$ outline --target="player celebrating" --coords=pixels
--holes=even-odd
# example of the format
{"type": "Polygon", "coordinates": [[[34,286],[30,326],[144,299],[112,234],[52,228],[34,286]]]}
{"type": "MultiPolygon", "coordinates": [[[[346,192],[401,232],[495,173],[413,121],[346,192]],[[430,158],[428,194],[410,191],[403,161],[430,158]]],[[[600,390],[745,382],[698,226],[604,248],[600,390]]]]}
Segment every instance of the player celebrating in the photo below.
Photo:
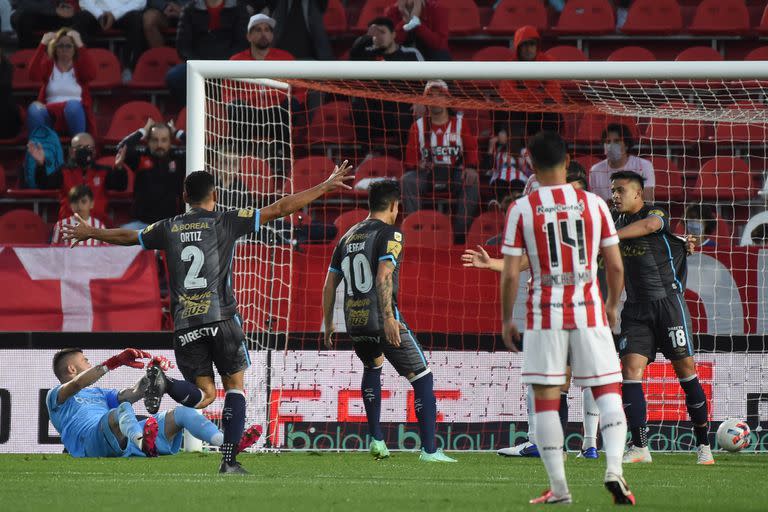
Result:
{"type": "Polygon", "coordinates": [[[635,499],[622,476],[622,452],[627,429],[620,394],[621,372],[609,326],[616,323],[616,312],[623,283],[623,269],[615,228],[606,204],[597,196],[566,184],[567,155],[565,142],[557,133],[544,131],[534,136],[527,145],[540,185],[538,190],[517,200],[508,212],[503,245],[504,265],[501,277],[502,334],[505,345],[514,351],[520,336],[512,316],[519,285],[521,259],[525,250],[529,258],[532,277],[527,305],[527,321],[522,376],[523,383],[533,384],[536,419],[536,441],[550,481],[550,489],[530,503],[571,503],[572,499],[566,480],[562,455],[564,436],[558,417],[560,388],[565,382],[567,360],[570,354],[573,384],[591,388],[599,409],[607,463],[604,482],[617,504],[635,504],[635,499]],[[602,251],[605,262],[609,292],[607,302],[603,303],[596,277],[598,249],[602,251]]]}
{"type": "Polygon", "coordinates": [[[652,462],[646,439],[646,403],[642,387],[644,370],[659,350],[672,364],[686,397],[686,404],[694,429],[697,446],[697,464],[715,464],[708,441],[708,411],[706,395],[697,377],[693,354],[690,317],[684,297],[687,268],[687,253],[686,242],[670,234],[668,213],[656,205],[646,205],[643,200],[644,178],[635,172],[623,171],[610,175],[613,202],[618,214],[616,224],[621,241],[621,250],[627,271],[625,279],[627,297],[621,317],[622,334],[619,339],[619,351],[622,362],[623,380],[622,392],[627,418],[632,435],[632,445],[625,454],[624,463],[652,462]]]}
{"type": "MultiPolygon", "coordinates": [[[[92,238],[119,245],[140,245],[146,249],[157,249],[166,251],[175,330],[174,347],[177,363],[186,381],[168,379],[167,393],[181,404],[203,409],[217,397],[212,367],[215,363],[226,392],[222,416],[224,439],[221,449],[223,458],[219,472],[243,474],[248,472],[236,461],[236,448],[244,430],[246,402],[243,390],[244,371],[250,364],[236,301],[231,284],[232,260],[237,239],[248,234],[257,232],[262,224],[292,214],[326,193],[341,188],[350,189],[344,182],[354,177],[348,175],[351,167],[347,161],[337,167],[326,181],[308,190],[284,197],[274,203],[259,210],[249,209],[214,211],[217,199],[213,176],[205,171],[192,172],[184,180],[184,199],[191,208],[184,214],[157,222],[140,231],[121,229],[96,229],[84,223],[65,228],[65,238],[78,242],[92,238]]],[[[150,387],[155,393],[162,388],[156,381],[165,377],[150,366],[150,387]]]]}
{"type": "Polygon", "coordinates": [[[381,371],[385,357],[401,375],[409,380],[415,392],[414,405],[419,425],[422,444],[420,460],[428,462],[457,462],[436,448],[435,434],[436,424],[436,400],[433,390],[433,377],[419,343],[404,323],[397,308],[398,277],[404,240],[402,234],[394,225],[399,211],[400,195],[399,182],[392,180],[383,180],[370,185],[368,202],[370,214],[368,218],[352,227],[341,239],[334,250],[323,290],[323,305],[326,348],[333,348],[333,314],[337,287],[343,280],[345,284],[344,308],[347,331],[353,339],[355,352],[364,364],[361,388],[370,434],[373,439],[370,450],[375,458],[389,457],[380,424],[381,396],[381,371]]]}

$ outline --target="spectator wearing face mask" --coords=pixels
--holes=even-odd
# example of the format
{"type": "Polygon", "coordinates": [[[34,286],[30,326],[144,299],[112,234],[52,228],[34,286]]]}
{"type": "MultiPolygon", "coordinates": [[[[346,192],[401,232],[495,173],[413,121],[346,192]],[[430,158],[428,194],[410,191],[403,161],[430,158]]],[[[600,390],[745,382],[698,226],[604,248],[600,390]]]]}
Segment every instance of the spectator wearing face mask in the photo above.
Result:
{"type": "Polygon", "coordinates": [[[687,234],[693,235],[699,240],[698,247],[713,247],[717,245],[715,239],[717,228],[717,221],[716,210],[712,205],[695,204],[689,206],[685,212],[685,230],[687,234]]]}
{"type": "Polygon", "coordinates": [[[640,175],[646,180],[643,195],[644,201],[653,201],[655,182],[654,170],[650,161],[628,153],[634,145],[629,126],[622,124],[609,124],[602,133],[602,137],[606,159],[594,165],[591,169],[589,175],[589,190],[607,201],[611,200],[610,177],[613,173],[624,171],[631,171],[640,175]]]}

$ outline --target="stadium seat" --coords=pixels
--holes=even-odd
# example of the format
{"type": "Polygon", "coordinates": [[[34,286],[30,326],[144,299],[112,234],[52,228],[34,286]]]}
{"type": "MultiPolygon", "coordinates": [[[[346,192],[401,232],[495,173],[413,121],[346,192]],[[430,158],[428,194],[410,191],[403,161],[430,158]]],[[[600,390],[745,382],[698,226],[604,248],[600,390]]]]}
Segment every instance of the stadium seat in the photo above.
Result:
{"type": "Polygon", "coordinates": [[[511,36],[519,28],[523,26],[530,25],[535,27],[541,32],[545,31],[548,27],[548,14],[544,3],[539,0],[503,0],[496,7],[490,21],[489,25],[484,28],[485,32],[492,35],[511,36]]]}
{"type": "Polygon", "coordinates": [[[116,144],[132,132],[144,126],[150,117],[155,120],[162,120],[163,117],[159,110],[153,104],[142,101],[133,101],[122,105],[115,113],[111,121],[108,131],[102,140],[108,144],[116,144]]]}
{"type": "Polygon", "coordinates": [[[478,7],[474,0],[441,0],[441,8],[448,9],[449,27],[449,31],[452,36],[474,35],[481,31],[481,25],[478,7]]]}
{"type": "Polygon", "coordinates": [[[607,0],[569,0],[560,15],[557,25],[552,28],[553,32],[560,35],[583,35],[581,36],[608,34],[614,33],[616,24],[612,4],[607,0]]]}
{"type": "Polygon", "coordinates": [[[693,46],[682,51],[676,56],[675,61],[720,61],[724,60],[722,55],[716,50],[707,46],[693,46]]]}
{"type": "Polygon", "coordinates": [[[756,48],[751,51],[745,56],[743,60],[751,61],[754,60],[768,60],[768,46],[762,46],[757,48],[756,48]]]}
{"type": "Polygon", "coordinates": [[[766,5],[762,15],[761,20],[759,24],[755,29],[758,34],[763,35],[768,34],[768,5],[766,5]]]}
{"type": "MultiPolygon", "coordinates": [[[[757,143],[762,145],[768,138],[768,127],[763,123],[756,122],[751,124],[741,123],[718,122],[715,126],[714,140],[718,142],[730,142],[734,143],[745,142],[750,142],[757,143]]],[[[759,117],[763,117],[766,112],[766,108],[765,104],[746,101],[747,102],[738,102],[728,108],[736,112],[743,112],[745,117],[749,117],[749,110],[758,111],[759,117]]]]}
{"type": "Polygon", "coordinates": [[[181,62],[176,48],[166,47],[160,47],[158,48],[152,48],[144,52],[139,58],[131,80],[127,86],[132,89],[166,89],[165,77],[167,70],[181,62]]]}
{"type": "Polygon", "coordinates": [[[565,45],[558,45],[560,46],[555,46],[546,51],[545,53],[552,61],[586,61],[588,60],[585,54],[580,49],[575,46],[565,45]]]}
{"type": "Polygon", "coordinates": [[[366,32],[368,27],[367,24],[376,17],[383,16],[388,7],[395,3],[391,0],[367,0],[360,12],[357,23],[354,27],[354,31],[357,33],[362,33],[366,32]]]}
{"type": "Polygon", "coordinates": [[[100,48],[89,48],[88,52],[93,63],[97,71],[96,78],[89,85],[91,90],[107,90],[122,86],[121,66],[120,62],[116,55],[108,50],[100,48]]]}
{"type": "MultiPolygon", "coordinates": [[[[661,117],[652,117],[647,125],[643,135],[653,141],[672,143],[700,142],[706,140],[711,132],[711,122],[696,120],[669,119],[661,117]]],[[[658,110],[673,109],[690,110],[690,107],[673,103],[661,106],[658,110]]]]}
{"type": "Polygon", "coordinates": [[[675,201],[684,201],[686,193],[683,183],[683,175],[673,161],[663,157],[654,156],[649,158],[653,167],[656,184],[654,190],[655,200],[664,202],[675,201]]]}
{"type": "Polygon", "coordinates": [[[604,158],[593,155],[579,155],[572,158],[583,167],[588,177],[591,169],[593,166],[603,160],[604,158]]]}
{"type": "Polygon", "coordinates": [[[47,226],[41,217],[32,211],[24,209],[14,209],[0,216],[0,243],[15,244],[46,244],[49,240],[49,231],[47,226]]]}
{"type": "Polygon", "coordinates": [[[453,235],[450,218],[448,216],[432,210],[419,210],[408,215],[404,220],[401,227],[405,239],[408,246],[425,247],[431,247],[448,246],[452,245],[453,235]]]}
{"type": "Polygon", "coordinates": [[[345,101],[334,101],[323,105],[315,112],[309,128],[309,133],[308,142],[311,144],[335,144],[352,143],[356,140],[352,120],[350,104],[345,101]]]}
{"type": "Polygon", "coordinates": [[[475,218],[467,235],[466,242],[467,246],[474,248],[477,245],[485,245],[488,240],[502,233],[505,221],[505,214],[496,210],[485,212],[475,218]]]}
{"type": "Polygon", "coordinates": [[[697,7],[693,20],[687,31],[693,34],[704,35],[715,35],[720,34],[729,36],[748,33],[750,29],[749,12],[743,0],[703,0],[697,7]]]}
{"type": "Polygon", "coordinates": [[[574,139],[577,141],[598,144],[602,144],[602,132],[608,124],[616,123],[627,125],[635,141],[639,139],[639,133],[635,119],[629,117],[615,116],[611,116],[600,114],[585,114],[579,122],[574,139]]]}
{"type": "Polygon", "coordinates": [[[700,200],[742,201],[751,199],[756,193],[753,181],[747,163],[739,158],[724,156],[717,156],[705,162],[700,171],[693,195],[700,200]]]}
{"type": "Polygon", "coordinates": [[[335,166],[334,162],[329,158],[324,156],[310,156],[295,161],[292,169],[293,187],[293,191],[299,191],[307,189],[319,184],[328,177],[333,170],[335,166]]]}
{"type": "Polygon", "coordinates": [[[41,81],[30,80],[29,71],[29,64],[36,50],[24,49],[15,52],[8,57],[9,61],[13,64],[14,70],[12,82],[12,86],[13,90],[39,90],[41,86],[41,81]]]}
{"type": "Polygon", "coordinates": [[[625,24],[621,27],[621,32],[628,35],[672,35],[682,33],[683,25],[681,10],[677,0],[636,0],[631,3],[625,24]]]}
{"type": "Polygon", "coordinates": [[[402,162],[395,158],[387,156],[369,158],[362,162],[357,169],[355,175],[355,188],[362,188],[367,189],[367,184],[362,183],[363,180],[371,181],[371,178],[391,178],[400,179],[404,171],[402,162]]]}
{"type": "Polygon", "coordinates": [[[628,62],[655,61],[657,60],[653,52],[645,48],[637,46],[625,46],[615,50],[610,54],[606,60],[610,62],[624,61],[628,62]]]}
{"type": "Polygon", "coordinates": [[[276,188],[276,177],[272,175],[272,172],[268,161],[256,157],[246,156],[241,159],[241,178],[247,190],[257,195],[269,195],[274,193],[276,188]]]}
{"type": "Polygon", "coordinates": [[[323,19],[323,24],[329,36],[337,36],[346,33],[348,28],[347,17],[346,10],[340,0],[328,0],[327,7],[323,19]]]}
{"type": "Polygon", "coordinates": [[[337,230],[336,240],[340,239],[352,226],[365,219],[369,214],[368,210],[358,208],[341,213],[334,221],[334,225],[337,230]]]}
{"type": "Polygon", "coordinates": [[[474,53],[472,57],[472,61],[511,61],[515,60],[513,51],[508,46],[487,46],[474,53]]]}

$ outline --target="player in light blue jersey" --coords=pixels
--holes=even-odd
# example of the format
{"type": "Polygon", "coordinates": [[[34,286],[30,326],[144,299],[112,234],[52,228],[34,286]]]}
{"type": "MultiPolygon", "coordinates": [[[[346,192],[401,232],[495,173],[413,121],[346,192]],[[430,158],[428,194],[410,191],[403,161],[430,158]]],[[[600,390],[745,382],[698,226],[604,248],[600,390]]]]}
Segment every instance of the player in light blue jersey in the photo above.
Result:
{"type": "MultiPolygon", "coordinates": [[[[61,383],[48,392],[46,402],[51,421],[58,432],[67,451],[74,457],[113,457],[142,456],[151,457],[178,453],[181,443],[181,430],[186,429],[195,437],[215,446],[223,444],[223,434],[214,424],[191,408],[182,406],[153,415],[143,421],[138,421],[131,404],[145,397],[147,382],[146,376],[142,377],[134,387],[121,390],[99,388],[92,385],[108,372],[124,365],[140,369],[145,366],[139,359],[152,358],[149,353],[135,349],[127,349],[94,367],[79,348],[62,349],[53,356],[53,371],[61,383]]],[[[152,363],[170,365],[165,358],[155,357],[152,363]]]]}

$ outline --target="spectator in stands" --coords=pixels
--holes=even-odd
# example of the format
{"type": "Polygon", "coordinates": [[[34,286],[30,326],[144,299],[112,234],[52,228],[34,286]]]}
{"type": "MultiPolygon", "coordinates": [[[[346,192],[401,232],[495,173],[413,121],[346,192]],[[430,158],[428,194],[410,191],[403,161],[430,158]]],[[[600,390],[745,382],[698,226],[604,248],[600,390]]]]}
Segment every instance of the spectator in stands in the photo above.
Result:
{"type": "Polygon", "coordinates": [[[80,0],[80,9],[91,16],[91,23],[98,26],[103,34],[115,29],[122,31],[126,39],[125,50],[122,61],[126,68],[123,72],[123,80],[127,83],[130,79],[130,72],[134,67],[145,46],[145,42],[143,30],[143,12],[148,0],[80,0]]]}
{"type": "Polygon", "coordinates": [[[176,27],[180,18],[182,9],[193,0],[148,0],[147,7],[142,16],[143,22],[144,35],[149,48],[155,48],[165,46],[165,38],[164,31],[172,27],[176,27]]]}
{"type": "Polygon", "coordinates": [[[494,203],[498,204],[510,193],[513,182],[522,182],[523,186],[523,190],[528,176],[517,166],[517,159],[512,147],[510,139],[506,130],[503,129],[498,131],[496,135],[490,138],[487,152],[490,162],[488,167],[489,183],[494,192],[494,203]]]}
{"type": "Polygon", "coordinates": [[[0,120],[0,139],[6,139],[16,137],[22,129],[22,122],[19,108],[12,94],[12,86],[14,67],[6,56],[2,47],[0,47],[0,120]]]}
{"type": "Polygon", "coordinates": [[[328,4],[328,0],[269,0],[266,2],[270,11],[270,15],[276,22],[274,38],[276,47],[289,52],[298,60],[333,60],[334,56],[328,36],[323,23],[323,17],[328,4]]]}
{"type": "Polygon", "coordinates": [[[9,44],[7,45],[18,43],[18,39],[17,35],[13,30],[11,23],[11,17],[12,7],[9,0],[0,0],[0,45],[9,44]]]}
{"type": "Polygon", "coordinates": [[[72,135],[94,129],[95,125],[91,110],[92,103],[88,84],[96,77],[96,69],[78,32],[67,28],[63,28],[56,32],[49,32],[44,35],[29,64],[30,79],[42,81],[38,100],[32,103],[28,109],[27,121],[29,133],[39,126],[50,126],[60,133],[67,132],[72,135]]]}
{"type": "Polygon", "coordinates": [[[717,245],[713,237],[716,236],[717,228],[717,213],[715,209],[712,205],[700,204],[695,204],[687,207],[684,214],[685,228],[686,233],[695,236],[698,240],[698,247],[713,247],[717,245]]]}
{"type": "Polygon", "coordinates": [[[69,191],[77,185],[86,184],[93,191],[95,204],[92,213],[96,218],[106,219],[107,207],[107,190],[125,190],[127,186],[127,178],[124,173],[119,173],[108,167],[96,164],[96,148],[94,138],[89,133],[81,133],[73,136],[69,151],[68,160],[61,168],[50,174],[40,173],[36,176],[38,187],[46,189],[59,188],[61,192],[60,201],[59,218],[63,219],[72,215],[68,200],[69,191]]]}
{"type": "Polygon", "coordinates": [[[122,227],[129,229],[139,230],[157,221],[177,215],[182,211],[182,202],[183,182],[185,175],[185,150],[181,147],[177,148],[172,145],[172,141],[175,137],[183,143],[186,135],[180,130],[176,131],[172,124],[159,123],[150,118],[142,128],[129,135],[119,143],[113,172],[127,183],[127,165],[135,175],[133,197],[133,214],[134,220],[122,227]],[[146,146],[139,145],[142,141],[146,141],[146,146]]]}
{"type": "MultiPolygon", "coordinates": [[[[178,24],[177,37],[177,49],[182,60],[227,60],[233,55],[247,48],[247,42],[243,36],[247,31],[249,17],[246,8],[235,0],[195,0],[184,7],[178,24]]],[[[186,64],[182,63],[170,69],[166,76],[166,82],[174,97],[179,98],[186,98],[186,64]]]]}
{"type": "MultiPolygon", "coordinates": [[[[54,245],[65,245],[62,235],[62,226],[76,226],[81,220],[89,225],[98,228],[105,228],[104,224],[100,219],[90,216],[95,204],[93,191],[85,183],[71,188],[68,193],[68,198],[69,206],[73,214],[67,218],[61,219],[55,224],[51,244],[54,245]],[[74,215],[79,215],[79,219],[74,215]]],[[[94,239],[90,239],[82,245],[89,246],[95,246],[106,245],[102,242],[94,239]]]]}
{"type": "MultiPolygon", "coordinates": [[[[408,131],[413,119],[411,108],[405,103],[353,97],[351,101],[351,105],[358,142],[365,144],[384,139],[394,133],[397,137],[397,145],[401,147],[406,144],[408,131]]],[[[367,34],[359,37],[354,43],[350,53],[350,60],[409,61],[423,61],[423,57],[417,48],[403,47],[396,42],[394,24],[390,18],[379,17],[369,21],[367,34]]]]}
{"type": "MultiPolygon", "coordinates": [[[[402,179],[403,208],[406,215],[420,209],[422,195],[430,195],[434,192],[449,192],[457,205],[453,213],[453,224],[456,243],[462,243],[473,218],[477,215],[480,199],[478,173],[478,149],[476,135],[471,132],[461,113],[452,116],[448,109],[441,105],[429,105],[427,114],[417,120],[411,127],[406,151],[405,166],[407,170],[402,179]]],[[[438,99],[447,97],[449,93],[447,84],[440,79],[426,83],[424,94],[438,99]]]]}
{"type": "Polygon", "coordinates": [[[96,28],[93,24],[89,14],[80,10],[77,0],[26,0],[20,2],[11,19],[19,37],[19,43],[22,48],[33,48],[39,40],[38,32],[43,31],[59,30],[63,26],[71,27],[80,34],[86,42],[96,28]]]}
{"type": "Polygon", "coordinates": [[[606,155],[606,159],[596,164],[591,168],[589,176],[590,190],[607,201],[611,200],[610,177],[613,173],[621,171],[632,171],[641,175],[645,180],[645,186],[643,196],[646,201],[653,201],[654,196],[655,178],[653,166],[650,161],[633,155],[629,154],[634,144],[631,132],[627,125],[614,123],[607,126],[602,133],[601,137],[606,155]]]}
{"type": "Polygon", "coordinates": [[[402,44],[412,45],[419,49],[427,60],[443,61],[451,59],[448,44],[449,22],[449,15],[447,9],[441,7],[438,0],[398,0],[385,11],[385,16],[391,19],[395,24],[396,38],[397,43],[402,44]]]}

